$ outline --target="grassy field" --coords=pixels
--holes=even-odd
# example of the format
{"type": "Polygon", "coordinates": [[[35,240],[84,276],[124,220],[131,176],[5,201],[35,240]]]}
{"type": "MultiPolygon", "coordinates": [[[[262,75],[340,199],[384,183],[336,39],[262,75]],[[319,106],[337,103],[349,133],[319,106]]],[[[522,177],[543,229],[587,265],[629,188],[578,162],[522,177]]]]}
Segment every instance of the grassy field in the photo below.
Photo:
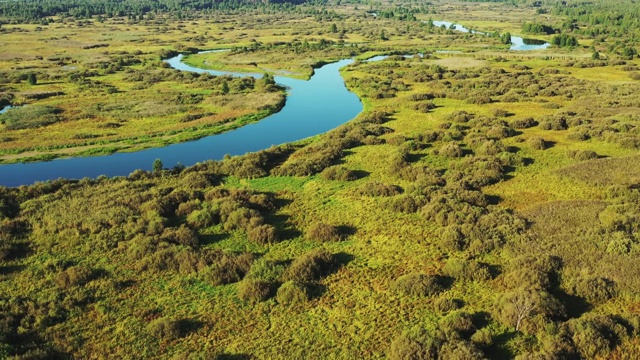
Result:
{"type": "MultiPolygon", "coordinates": [[[[159,59],[162,50],[230,48],[225,52],[189,56],[188,63],[226,70],[269,72],[305,78],[317,62],[387,53],[426,53],[425,58],[394,56],[378,62],[357,61],[341,70],[347,87],[361,98],[366,110],[355,119],[323,135],[259,152],[174,170],[137,171],[126,177],[58,181],[0,190],[0,357],[27,358],[327,358],[338,359],[371,358],[505,359],[514,358],[633,358],[639,355],[637,334],[640,330],[638,243],[639,206],[638,123],[640,82],[630,77],[640,61],[608,54],[606,60],[591,60],[591,48],[551,49],[545,52],[514,53],[492,39],[423,28],[412,20],[374,18],[363,11],[402,10],[386,2],[375,7],[334,4],[328,13],[311,13],[312,6],[302,4],[300,12],[257,13],[250,24],[222,12],[164,24],[123,23],[119,20],[55,23],[58,50],[44,44],[32,53],[16,49],[20,42],[34,44],[53,36],[30,25],[2,25],[2,29],[27,28],[31,31],[1,34],[8,47],[0,64],[5,75],[17,64],[39,74],[37,84],[3,82],[2,91],[27,104],[30,113],[14,113],[6,125],[50,121],[46,126],[0,131],[5,162],[45,154],[75,154],[102,146],[129,150],[233,127],[232,119],[269,112],[283,94],[259,86],[237,91],[231,78],[192,78],[163,68],[159,59]],[[140,62],[109,73],[83,77],[91,86],[68,79],[92,62],[113,60],[118,52],[135,53],[140,62]],[[21,100],[34,88],[65,93],[38,100],[21,100]],[[72,71],[47,63],[64,52],[72,54],[72,71]],[[98,134],[104,145],[77,138],[75,134],[98,134]],[[81,49],[87,44],[110,42],[107,48],[81,49]],[[185,114],[211,114],[185,123],[185,114]],[[61,73],[59,80],[43,79],[56,71],[61,73]],[[112,129],[97,126],[106,123],[123,124],[112,129]],[[219,93],[225,79],[230,93],[219,93]],[[448,48],[462,53],[434,53],[448,48]],[[340,40],[358,47],[336,45],[340,40]]],[[[417,18],[454,21],[482,30],[518,33],[523,19],[545,20],[557,27],[564,19],[524,6],[438,1],[417,18]]]]}

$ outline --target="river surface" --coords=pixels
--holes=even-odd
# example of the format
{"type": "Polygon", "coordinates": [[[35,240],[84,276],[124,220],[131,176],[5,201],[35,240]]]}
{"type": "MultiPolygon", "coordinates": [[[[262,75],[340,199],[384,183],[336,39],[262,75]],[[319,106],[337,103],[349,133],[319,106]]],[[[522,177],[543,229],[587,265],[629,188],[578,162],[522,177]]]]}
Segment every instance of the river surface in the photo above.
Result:
{"type": "MultiPolygon", "coordinates": [[[[170,168],[178,164],[188,166],[211,159],[216,160],[222,159],[226,154],[237,155],[263,150],[271,146],[299,140],[326,132],[352,119],[362,111],[363,107],[358,97],[347,89],[339,72],[340,68],[352,63],[353,59],[345,59],[316,69],[314,75],[307,81],[278,76],[273,77],[277,83],[287,88],[287,100],[282,110],[259,121],[230,131],[197,140],[134,152],[118,153],[102,156],[65,158],[49,161],[0,165],[0,186],[11,186],[28,185],[40,181],[54,180],[59,178],[78,179],[87,177],[94,178],[102,175],[111,176],[125,176],[137,169],[151,170],[154,159],[161,159],[165,167],[170,168]]],[[[165,61],[172,67],[179,70],[216,75],[251,76],[259,78],[263,74],[242,74],[196,68],[182,62],[183,54],[165,61]]],[[[512,50],[535,50],[547,48],[548,43],[512,36],[512,50]]],[[[434,25],[451,27],[452,23],[441,21],[434,21],[434,25]]],[[[465,32],[470,31],[457,23],[454,29],[465,32]]],[[[383,60],[387,56],[377,56],[367,61],[383,60]]],[[[4,107],[4,111],[11,107],[4,107]]]]}
{"type": "MultiPolygon", "coordinates": [[[[101,175],[112,176],[125,176],[137,169],[151,170],[153,161],[160,158],[166,168],[173,167],[179,163],[188,166],[211,159],[222,159],[225,154],[238,155],[265,149],[271,146],[295,141],[326,132],[354,118],[362,111],[363,107],[358,97],[347,89],[338,70],[354,61],[350,59],[346,59],[315,69],[314,75],[307,81],[275,76],[276,83],[287,87],[287,101],[282,110],[259,121],[227,132],[192,141],[127,153],[115,153],[111,155],[56,159],[51,161],[0,165],[0,185],[12,187],[61,178],[79,179],[86,177],[94,178],[101,175]]],[[[235,74],[194,68],[181,62],[182,54],[166,61],[171,65],[182,71],[206,72],[216,75],[246,76],[248,74],[235,74]]]]}
{"type": "MultiPolygon", "coordinates": [[[[512,45],[509,50],[521,51],[525,51],[540,50],[548,48],[550,44],[541,40],[531,39],[524,38],[511,35],[511,41],[512,45]]],[[[453,25],[454,30],[468,33],[468,32],[480,34],[486,34],[480,31],[470,30],[459,24],[455,24],[450,22],[444,21],[433,21],[433,24],[438,27],[443,25],[448,28],[449,28],[453,25]]]]}

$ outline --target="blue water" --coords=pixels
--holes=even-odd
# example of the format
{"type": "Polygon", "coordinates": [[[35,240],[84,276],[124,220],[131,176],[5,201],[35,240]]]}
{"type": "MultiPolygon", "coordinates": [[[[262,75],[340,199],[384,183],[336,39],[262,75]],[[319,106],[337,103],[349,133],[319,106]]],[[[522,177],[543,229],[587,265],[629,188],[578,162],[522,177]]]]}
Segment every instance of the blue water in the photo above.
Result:
{"type": "MultiPolygon", "coordinates": [[[[511,41],[512,45],[509,50],[521,51],[525,51],[540,50],[548,48],[550,44],[543,41],[532,39],[524,39],[520,37],[511,35],[511,41]]],[[[481,34],[485,33],[473,30],[470,30],[459,24],[455,24],[446,21],[433,21],[433,24],[438,27],[443,25],[449,28],[453,24],[454,30],[467,33],[469,32],[474,33],[481,34]]]]}
{"type": "Polygon", "coordinates": [[[8,105],[4,107],[5,108],[0,109],[0,114],[2,114],[8,111],[10,109],[14,107],[10,105],[8,105]]]}
{"type": "MultiPolygon", "coordinates": [[[[58,159],[46,162],[23,163],[0,165],[0,185],[12,187],[61,178],[78,179],[86,177],[94,178],[101,175],[112,176],[125,176],[137,169],[151,170],[154,159],[161,159],[165,167],[173,167],[179,163],[188,166],[211,159],[222,159],[225,154],[238,155],[265,149],[271,146],[299,140],[328,131],[355,117],[364,109],[359,99],[355,94],[348,91],[339,72],[340,68],[354,62],[347,59],[318,68],[310,80],[306,81],[276,76],[276,82],[287,87],[287,103],[281,111],[260,121],[234,130],[193,141],[129,153],[116,153],[112,155],[58,159]]],[[[226,74],[216,71],[203,70],[181,63],[182,56],[166,61],[179,69],[185,71],[207,72],[217,75],[226,74]]],[[[238,76],[247,74],[232,74],[238,76]]]]}
{"type": "MultiPolygon", "coordinates": [[[[364,108],[356,95],[348,91],[339,72],[340,68],[354,62],[351,58],[320,67],[308,82],[275,75],[275,81],[287,88],[287,103],[281,111],[262,120],[218,135],[214,135],[197,140],[129,153],[117,153],[110,155],[59,159],[43,162],[23,163],[0,165],[0,186],[11,186],[27,185],[42,181],[54,180],[59,178],[78,179],[86,177],[93,178],[103,175],[110,176],[125,176],[137,169],[151,170],[154,159],[161,159],[165,167],[173,167],[179,163],[186,166],[212,159],[217,161],[227,155],[240,155],[265,149],[271,146],[299,140],[326,132],[354,118],[364,108]]],[[[241,74],[195,68],[183,63],[183,54],[165,61],[178,70],[218,75],[251,76],[259,78],[263,74],[241,74]]],[[[534,50],[546,48],[550,44],[536,45],[527,44],[528,40],[512,36],[512,50],[534,50]]],[[[434,21],[435,26],[452,26],[449,22],[434,21]]],[[[469,30],[460,25],[455,25],[456,30],[468,32],[469,30]]],[[[367,61],[382,60],[388,56],[377,56],[367,61]]]]}

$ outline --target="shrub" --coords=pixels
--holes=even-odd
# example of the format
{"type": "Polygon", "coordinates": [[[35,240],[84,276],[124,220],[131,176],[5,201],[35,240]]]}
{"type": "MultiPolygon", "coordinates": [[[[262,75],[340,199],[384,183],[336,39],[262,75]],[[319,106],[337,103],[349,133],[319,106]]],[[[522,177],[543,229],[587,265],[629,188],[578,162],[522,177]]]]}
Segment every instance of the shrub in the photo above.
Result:
{"type": "Polygon", "coordinates": [[[577,319],[573,319],[568,322],[569,329],[572,334],[571,338],[582,358],[591,359],[601,357],[608,355],[611,349],[620,341],[624,339],[628,336],[627,329],[616,321],[607,316],[589,316],[577,319]]]}
{"type": "Polygon", "coordinates": [[[538,136],[535,136],[528,139],[527,142],[533,149],[538,150],[542,150],[546,149],[546,144],[543,138],[542,138],[538,136]]]}
{"type": "Polygon", "coordinates": [[[485,94],[474,94],[467,98],[466,102],[470,104],[474,104],[479,105],[491,103],[492,101],[491,97],[485,94]]]}
{"type": "Polygon", "coordinates": [[[262,224],[264,220],[258,211],[241,207],[231,212],[224,222],[224,229],[228,231],[237,229],[241,229],[246,231],[251,228],[262,224]]]}
{"type": "Polygon", "coordinates": [[[487,140],[480,145],[476,150],[477,155],[485,155],[492,156],[497,155],[506,151],[506,147],[498,140],[487,140]]]}
{"type": "Polygon", "coordinates": [[[238,287],[238,294],[239,298],[243,300],[254,304],[260,302],[265,301],[270,298],[273,294],[273,284],[270,282],[259,280],[254,280],[249,278],[245,278],[238,287]]]}
{"type": "Polygon", "coordinates": [[[436,309],[437,310],[442,313],[445,313],[453,311],[458,309],[462,307],[462,301],[457,299],[453,299],[448,297],[441,297],[436,300],[434,304],[436,309]]]}
{"type": "Polygon", "coordinates": [[[598,154],[595,152],[591,150],[571,150],[567,152],[568,156],[575,159],[579,161],[584,161],[598,158],[598,154]]]}
{"type": "Polygon", "coordinates": [[[434,94],[430,93],[418,93],[416,94],[412,94],[409,98],[410,101],[416,101],[431,100],[435,98],[434,94]]]}
{"type": "Polygon", "coordinates": [[[438,277],[433,275],[419,274],[407,274],[409,275],[404,275],[398,278],[393,285],[393,289],[397,292],[403,295],[418,296],[431,296],[443,290],[443,286],[441,285],[438,277]]]}
{"type": "Polygon", "coordinates": [[[433,102],[428,101],[430,102],[423,102],[417,103],[412,106],[413,110],[415,110],[423,113],[427,113],[431,110],[437,107],[436,106],[433,102]]]}
{"type": "Polygon", "coordinates": [[[285,273],[285,280],[289,280],[296,281],[301,283],[319,280],[323,276],[329,274],[333,269],[335,265],[335,261],[333,255],[325,249],[315,249],[295,259],[285,273]]]}
{"type": "Polygon", "coordinates": [[[449,341],[443,344],[440,350],[439,355],[439,359],[454,359],[477,360],[485,359],[483,352],[478,349],[472,342],[459,340],[452,340],[454,341],[449,341]]]}
{"type": "Polygon", "coordinates": [[[239,256],[234,256],[229,254],[225,254],[204,270],[201,272],[204,280],[215,286],[228,284],[237,282],[241,280],[249,270],[253,261],[253,255],[249,253],[246,253],[239,256]]]}
{"type": "Polygon", "coordinates": [[[486,136],[491,139],[501,139],[509,137],[514,135],[514,131],[510,127],[504,126],[493,126],[486,132],[486,136]]]}
{"type": "Polygon", "coordinates": [[[278,288],[276,296],[276,300],[281,304],[289,306],[297,306],[302,305],[309,300],[309,295],[306,286],[302,284],[292,281],[288,281],[283,284],[278,288]]]}
{"type": "Polygon", "coordinates": [[[488,266],[473,260],[450,259],[442,270],[444,274],[459,280],[474,281],[483,281],[491,279],[491,275],[488,266]]]}
{"type": "Polygon", "coordinates": [[[320,175],[324,179],[328,180],[351,181],[358,179],[356,172],[348,169],[343,166],[332,166],[324,169],[320,175]]]}
{"type": "Polygon", "coordinates": [[[205,209],[194,210],[187,216],[186,221],[188,225],[194,228],[198,228],[202,229],[216,224],[220,222],[220,216],[218,208],[203,208],[205,209]]]}
{"type": "Polygon", "coordinates": [[[458,145],[454,143],[448,143],[444,145],[438,150],[438,154],[445,157],[450,158],[457,158],[462,157],[464,153],[463,152],[462,148],[458,145]]]}
{"type": "Polygon", "coordinates": [[[511,126],[515,129],[523,129],[530,128],[537,125],[537,123],[533,118],[529,117],[526,118],[514,120],[511,124],[511,126]]]}
{"type": "Polygon", "coordinates": [[[60,116],[61,110],[55,107],[38,105],[30,105],[28,106],[18,107],[10,109],[5,113],[0,115],[0,123],[4,124],[8,130],[33,129],[49,125],[60,121],[60,116]]]}
{"type": "Polygon", "coordinates": [[[437,353],[441,343],[442,342],[439,337],[429,333],[424,329],[415,326],[414,328],[404,331],[401,335],[394,339],[390,346],[389,357],[392,360],[423,359],[437,359],[437,353]]]}
{"type": "Polygon", "coordinates": [[[261,258],[254,262],[251,267],[247,277],[254,280],[260,280],[273,283],[281,281],[286,270],[284,264],[274,261],[261,258]]]}
{"type": "Polygon", "coordinates": [[[472,316],[468,313],[464,311],[457,311],[449,314],[440,321],[440,328],[447,334],[451,337],[461,336],[465,338],[469,337],[475,330],[475,325],[474,325],[472,316]]]}
{"type": "Polygon", "coordinates": [[[380,182],[374,181],[363,184],[359,187],[357,191],[359,195],[368,196],[386,196],[384,197],[394,196],[402,193],[402,188],[396,185],[387,185],[380,182]]]}
{"type": "Polygon", "coordinates": [[[173,341],[179,339],[183,334],[180,321],[172,319],[166,317],[162,317],[154,320],[148,326],[149,331],[151,335],[161,340],[169,341],[173,341]]]}
{"type": "Polygon", "coordinates": [[[181,184],[185,186],[185,188],[192,189],[203,189],[211,186],[212,182],[208,176],[200,172],[191,172],[183,176],[181,180],[181,184]]]}
{"type": "Polygon", "coordinates": [[[497,108],[491,110],[491,112],[494,117],[505,117],[509,116],[509,112],[503,109],[497,108]]]}
{"type": "Polygon", "coordinates": [[[162,234],[162,238],[166,241],[172,242],[178,244],[188,246],[195,247],[199,245],[199,241],[197,232],[189,228],[182,224],[179,228],[166,228],[162,234]]]}
{"type": "Polygon", "coordinates": [[[272,244],[278,241],[277,232],[275,227],[269,224],[262,224],[264,225],[259,225],[252,228],[248,231],[248,236],[249,240],[259,244],[272,244]]]}
{"type": "Polygon", "coordinates": [[[338,228],[334,226],[324,223],[316,222],[311,225],[307,230],[305,234],[305,239],[309,240],[321,242],[335,242],[343,240],[343,236],[338,228]]]}
{"type": "Polygon", "coordinates": [[[68,288],[74,286],[83,285],[92,280],[94,276],[94,272],[90,269],[82,266],[73,266],[57,274],[55,280],[56,284],[62,288],[68,288]]]}
{"type": "Polygon", "coordinates": [[[493,345],[493,335],[490,329],[486,328],[482,328],[475,332],[469,339],[476,345],[482,348],[487,348],[493,345]]]}
{"type": "Polygon", "coordinates": [[[454,111],[454,112],[447,116],[447,120],[449,120],[458,123],[464,123],[468,122],[474,118],[474,115],[469,113],[465,111],[454,111]]]}
{"type": "Polygon", "coordinates": [[[592,277],[580,279],[573,285],[573,293],[584,298],[591,303],[599,304],[609,300],[615,296],[615,286],[614,282],[608,279],[599,277],[592,277]]]}

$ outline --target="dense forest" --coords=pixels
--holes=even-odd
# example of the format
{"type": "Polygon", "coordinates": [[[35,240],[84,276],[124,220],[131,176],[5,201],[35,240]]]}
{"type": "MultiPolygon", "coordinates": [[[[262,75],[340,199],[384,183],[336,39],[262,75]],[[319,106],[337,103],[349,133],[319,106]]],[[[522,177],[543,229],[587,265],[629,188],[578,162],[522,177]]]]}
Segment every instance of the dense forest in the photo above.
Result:
{"type": "MultiPolygon", "coordinates": [[[[161,158],[126,176],[55,180],[0,188],[0,359],[133,358],[183,359],[358,358],[423,359],[621,359],[640,357],[640,157],[640,113],[639,4],[629,1],[433,1],[428,3],[337,1],[292,2],[59,0],[0,2],[0,106],[13,106],[0,114],[0,161],[6,163],[130,151],[200,138],[259,121],[286,106],[287,89],[275,83],[274,73],[308,80],[322,64],[352,57],[354,62],[340,70],[346,86],[360,98],[365,109],[354,119],[324,134],[240,156],[227,156],[188,166],[166,166],[161,158]],[[265,74],[262,78],[192,73],[171,69],[163,59],[184,52],[186,63],[203,68],[265,74]],[[514,36],[530,36],[551,43],[547,50],[509,51],[514,36]],[[465,33],[432,24],[441,19],[483,32],[465,33]],[[376,55],[388,55],[380,61],[366,61],[376,55]],[[208,48],[226,51],[197,53],[208,48]]],[[[13,176],[0,166],[0,180],[13,176]]]]}

